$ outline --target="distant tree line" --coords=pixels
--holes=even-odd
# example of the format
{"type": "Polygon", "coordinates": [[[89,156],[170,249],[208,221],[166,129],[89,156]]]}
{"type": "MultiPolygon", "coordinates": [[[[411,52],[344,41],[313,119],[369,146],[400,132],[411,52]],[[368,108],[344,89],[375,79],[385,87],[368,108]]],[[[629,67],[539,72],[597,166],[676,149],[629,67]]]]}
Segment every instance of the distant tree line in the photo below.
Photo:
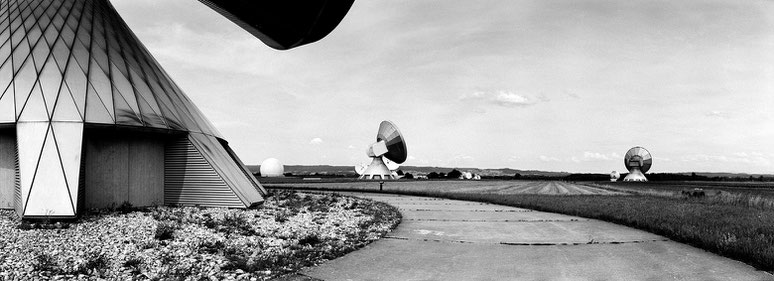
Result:
{"type": "MultiPolygon", "coordinates": [[[[649,181],[716,181],[721,182],[725,181],[730,182],[774,182],[774,177],[754,176],[743,177],[739,176],[734,177],[724,176],[705,176],[694,173],[688,174],[664,173],[649,173],[645,175],[649,181]]],[[[511,175],[480,175],[482,180],[530,180],[534,181],[549,180],[578,181],[610,181],[610,174],[582,173],[577,173],[564,176],[530,175],[523,175],[519,173],[511,175]]],[[[357,177],[358,175],[354,173],[331,174],[329,173],[306,173],[294,174],[290,172],[286,172],[283,176],[290,177],[296,177],[311,176],[323,178],[336,178],[357,177]]],[[[426,175],[428,179],[444,179],[448,180],[453,179],[459,179],[463,173],[455,168],[447,172],[439,172],[433,171],[426,175]]],[[[398,170],[395,172],[404,179],[415,179],[416,175],[398,170]]],[[[629,174],[625,173],[620,175],[619,182],[629,174]]],[[[260,173],[255,173],[255,177],[260,177],[260,173]]]]}
{"type": "MultiPolygon", "coordinates": [[[[714,181],[745,182],[745,181],[752,182],[770,182],[774,181],[774,177],[766,177],[762,176],[755,177],[751,176],[747,177],[740,177],[716,176],[712,177],[699,175],[692,173],[689,175],[685,174],[667,173],[649,173],[645,175],[649,181],[714,181]]],[[[590,174],[586,173],[578,174],[570,174],[562,179],[566,181],[610,181],[610,174],[590,174]]],[[[619,181],[622,181],[629,173],[625,173],[620,175],[619,181]]]]}

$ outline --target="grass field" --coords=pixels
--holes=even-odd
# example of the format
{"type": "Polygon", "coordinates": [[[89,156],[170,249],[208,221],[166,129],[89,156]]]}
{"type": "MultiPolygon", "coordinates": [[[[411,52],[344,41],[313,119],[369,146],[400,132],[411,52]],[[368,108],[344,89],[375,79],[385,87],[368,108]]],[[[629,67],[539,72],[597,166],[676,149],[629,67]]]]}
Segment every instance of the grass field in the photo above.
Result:
{"type": "MultiPolygon", "coordinates": [[[[557,181],[386,181],[383,186],[383,190],[407,192],[417,191],[467,193],[498,194],[532,194],[555,195],[624,195],[628,193],[598,187],[557,181]]],[[[371,181],[348,181],[344,182],[298,182],[294,183],[278,182],[263,183],[264,186],[273,188],[294,187],[312,189],[336,189],[359,190],[379,190],[379,182],[371,181]]]]}
{"type": "Polygon", "coordinates": [[[684,190],[690,190],[696,188],[700,188],[706,191],[711,192],[721,191],[770,197],[774,197],[774,182],[728,182],[684,181],[666,181],[664,182],[595,182],[595,185],[599,185],[619,189],[623,189],[633,191],[648,189],[662,191],[674,191],[678,192],[684,190]]]}
{"type": "MultiPolygon", "coordinates": [[[[485,202],[598,219],[645,230],[725,256],[745,262],[765,271],[774,272],[774,204],[767,195],[771,191],[764,187],[748,187],[712,185],[708,186],[696,185],[685,186],[673,185],[660,186],[656,183],[627,185],[623,184],[603,185],[576,184],[559,182],[503,181],[399,181],[384,183],[384,192],[438,197],[485,202]],[[679,191],[688,187],[721,191],[711,196],[697,197],[682,195],[679,191]],[[638,193],[633,191],[658,191],[638,193]],[[734,188],[742,188],[738,193],[734,188]]],[[[340,183],[274,183],[265,185],[275,188],[299,188],[341,190],[365,190],[376,191],[380,188],[378,182],[344,182],[340,183]]]]}

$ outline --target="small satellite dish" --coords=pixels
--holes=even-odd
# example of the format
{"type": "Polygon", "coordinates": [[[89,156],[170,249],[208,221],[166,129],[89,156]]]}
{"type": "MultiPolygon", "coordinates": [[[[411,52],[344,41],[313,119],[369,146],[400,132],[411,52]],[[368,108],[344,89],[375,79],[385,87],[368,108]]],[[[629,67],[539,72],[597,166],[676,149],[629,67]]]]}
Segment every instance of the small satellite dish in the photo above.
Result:
{"type": "Polygon", "coordinates": [[[394,124],[389,121],[382,121],[377,134],[376,142],[370,145],[366,152],[367,155],[372,158],[372,162],[360,175],[359,179],[366,179],[371,180],[376,179],[380,180],[387,179],[397,179],[392,171],[397,169],[399,165],[406,161],[407,157],[407,150],[405,142],[402,135],[394,124]]]}
{"type": "Polygon", "coordinates": [[[624,181],[641,181],[639,182],[648,181],[644,174],[649,170],[652,165],[652,157],[649,151],[644,148],[640,147],[633,147],[628,151],[624,157],[624,163],[629,173],[624,179],[624,181]]]}
{"type": "Polygon", "coordinates": [[[612,182],[616,182],[620,177],[620,173],[616,171],[612,171],[610,174],[610,181],[612,182]]]}

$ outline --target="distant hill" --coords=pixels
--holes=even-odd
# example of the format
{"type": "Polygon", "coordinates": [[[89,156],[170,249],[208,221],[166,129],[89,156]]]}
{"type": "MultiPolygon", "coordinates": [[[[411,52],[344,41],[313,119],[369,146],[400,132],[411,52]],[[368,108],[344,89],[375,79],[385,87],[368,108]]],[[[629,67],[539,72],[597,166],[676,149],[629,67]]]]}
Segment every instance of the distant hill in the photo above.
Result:
{"type": "MultiPolygon", "coordinates": [[[[566,172],[554,172],[531,170],[520,170],[508,168],[490,169],[468,168],[432,167],[410,166],[401,166],[400,169],[405,173],[411,173],[415,175],[425,175],[432,172],[442,172],[447,173],[455,169],[465,172],[469,172],[485,176],[512,176],[518,173],[522,175],[549,177],[563,177],[571,174],[566,172]]],[[[291,173],[295,175],[312,175],[316,174],[321,175],[355,175],[354,166],[308,165],[284,165],[285,173],[291,173]]],[[[260,165],[246,165],[251,172],[258,173],[260,169],[260,165]]]]}

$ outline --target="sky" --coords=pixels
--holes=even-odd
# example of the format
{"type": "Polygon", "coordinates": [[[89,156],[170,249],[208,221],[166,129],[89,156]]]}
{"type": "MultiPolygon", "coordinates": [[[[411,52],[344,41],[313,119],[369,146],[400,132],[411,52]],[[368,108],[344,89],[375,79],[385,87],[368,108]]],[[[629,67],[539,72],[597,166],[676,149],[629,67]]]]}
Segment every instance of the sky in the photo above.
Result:
{"type": "Polygon", "coordinates": [[[119,13],[168,73],[219,130],[246,164],[257,164],[272,156],[285,164],[353,165],[370,162],[364,151],[374,141],[380,121],[391,120],[398,126],[407,141],[409,158],[403,165],[492,168],[600,173],[625,170],[622,157],[631,146],[645,146],[655,158],[650,172],[725,172],[774,173],[774,1],[681,1],[517,0],[444,1],[410,0],[380,1],[357,0],[338,28],[321,41],[287,51],[276,51],[209,8],[193,0],[111,0],[119,13]]]}

